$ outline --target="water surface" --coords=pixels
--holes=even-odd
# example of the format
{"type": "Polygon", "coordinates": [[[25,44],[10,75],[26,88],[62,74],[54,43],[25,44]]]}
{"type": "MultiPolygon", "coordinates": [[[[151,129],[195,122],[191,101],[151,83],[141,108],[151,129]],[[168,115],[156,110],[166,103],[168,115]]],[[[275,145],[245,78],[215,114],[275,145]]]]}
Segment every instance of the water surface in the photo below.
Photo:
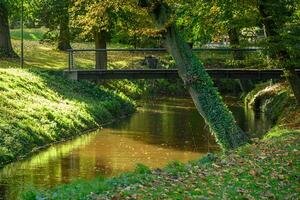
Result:
{"type": "MultiPolygon", "coordinates": [[[[127,118],[116,122],[102,129],[67,142],[55,145],[25,160],[10,164],[0,170],[0,199],[15,199],[20,191],[31,186],[42,188],[50,188],[63,183],[68,183],[73,180],[80,179],[92,179],[96,177],[109,177],[117,175],[123,172],[130,171],[134,169],[137,163],[142,163],[152,168],[163,167],[174,160],[185,162],[192,160],[198,159],[209,151],[218,151],[218,147],[213,136],[211,136],[203,120],[198,113],[190,99],[163,99],[140,102],[140,107],[138,112],[127,118]]],[[[230,103],[236,106],[230,106],[231,111],[233,112],[240,126],[246,131],[251,131],[260,130],[259,133],[266,131],[270,125],[266,119],[261,116],[256,116],[252,111],[246,111],[234,101],[230,103]]]]}

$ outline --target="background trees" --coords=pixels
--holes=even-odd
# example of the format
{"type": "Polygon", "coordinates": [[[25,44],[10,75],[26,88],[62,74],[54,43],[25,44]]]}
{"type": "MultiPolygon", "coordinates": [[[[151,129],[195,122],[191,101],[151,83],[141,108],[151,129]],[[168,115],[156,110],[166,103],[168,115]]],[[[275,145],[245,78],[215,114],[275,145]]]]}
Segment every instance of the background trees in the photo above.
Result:
{"type": "Polygon", "coordinates": [[[299,0],[292,0],[294,1],[286,0],[264,0],[266,1],[259,0],[258,3],[258,8],[261,18],[261,20],[265,27],[267,37],[266,44],[266,51],[272,60],[272,65],[284,68],[285,75],[295,96],[298,105],[300,105],[300,80],[298,76],[295,71],[296,68],[299,67],[300,56],[300,45],[299,47],[300,37],[299,38],[300,31],[299,0]]]}
{"type": "Polygon", "coordinates": [[[9,23],[9,15],[10,17],[13,13],[14,10],[16,13],[16,8],[18,8],[18,5],[19,1],[1,0],[0,1],[0,58],[3,57],[10,57],[8,58],[16,57],[16,54],[13,49],[11,42],[10,32],[9,23]]]}
{"type": "MultiPolygon", "coordinates": [[[[75,0],[74,6],[72,10],[73,23],[81,28],[83,35],[88,35],[94,38],[95,44],[95,49],[106,49],[108,40],[109,34],[113,28],[118,22],[118,17],[120,12],[124,7],[126,5],[126,1],[116,0],[113,1],[109,0],[93,0],[89,1],[79,0],[75,0]]],[[[107,52],[103,51],[104,52],[96,52],[96,68],[103,69],[107,69],[107,52]]]]}
{"type": "Polygon", "coordinates": [[[69,9],[71,5],[71,0],[34,0],[31,7],[32,8],[34,8],[29,11],[29,13],[34,13],[33,16],[35,16],[40,20],[42,24],[49,28],[51,32],[52,31],[58,30],[57,41],[57,48],[60,50],[66,50],[71,48],[70,39],[71,41],[69,22],[70,19],[69,14],[69,9]]]}

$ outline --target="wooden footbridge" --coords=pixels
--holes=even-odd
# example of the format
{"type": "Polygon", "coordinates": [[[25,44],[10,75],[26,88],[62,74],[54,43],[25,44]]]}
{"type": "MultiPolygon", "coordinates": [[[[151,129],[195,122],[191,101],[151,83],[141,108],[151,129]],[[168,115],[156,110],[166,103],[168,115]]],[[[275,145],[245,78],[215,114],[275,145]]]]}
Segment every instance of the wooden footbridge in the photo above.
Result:
{"type": "MultiPolygon", "coordinates": [[[[88,51],[101,52],[108,52],[113,51],[117,52],[121,51],[132,52],[165,52],[165,49],[154,49],[83,49],[79,50],[73,49],[68,51],[70,56],[68,58],[69,68],[63,72],[71,79],[76,80],[96,80],[119,79],[172,79],[179,78],[177,69],[121,69],[115,70],[93,69],[77,69],[74,65],[74,52],[84,52],[88,51]]],[[[258,69],[239,69],[236,68],[232,69],[207,69],[208,74],[215,79],[258,79],[262,80],[267,79],[282,79],[284,74],[282,69],[277,69],[264,70],[258,69]]],[[[261,50],[256,48],[240,49],[221,49],[202,48],[198,49],[192,49],[197,52],[202,51],[243,51],[250,52],[257,51],[261,50]]],[[[300,76],[300,68],[297,72],[300,76]]]]}
{"type": "MultiPolygon", "coordinates": [[[[70,79],[77,80],[96,80],[119,79],[170,79],[179,78],[177,69],[128,69],[126,70],[66,70],[65,73],[70,79]]],[[[268,79],[279,79],[283,78],[283,71],[279,69],[266,70],[250,69],[252,70],[240,69],[207,69],[207,71],[213,79],[257,79],[261,80],[268,79]]],[[[300,69],[298,69],[297,72],[300,77],[300,69]]]]}

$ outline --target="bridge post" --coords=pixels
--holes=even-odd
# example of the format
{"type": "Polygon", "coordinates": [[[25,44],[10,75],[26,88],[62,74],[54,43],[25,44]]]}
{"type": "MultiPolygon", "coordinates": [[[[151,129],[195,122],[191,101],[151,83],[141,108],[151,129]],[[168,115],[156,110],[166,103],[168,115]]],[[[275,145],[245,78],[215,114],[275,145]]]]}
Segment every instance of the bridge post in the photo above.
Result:
{"type": "Polygon", "coordinates": [[[73,68],[74,70],[74,53],[72,49],[69,49],[68,52],[68,68],[70,72],[73,68]]]}
{"type": "Polygon", "coordinates": [[[70,71],[64,71],[64,75],[68,77],[68,79],[78,81],[79,80],[78,77],[78,71],[74,71],[68,70],[70,71]]]}

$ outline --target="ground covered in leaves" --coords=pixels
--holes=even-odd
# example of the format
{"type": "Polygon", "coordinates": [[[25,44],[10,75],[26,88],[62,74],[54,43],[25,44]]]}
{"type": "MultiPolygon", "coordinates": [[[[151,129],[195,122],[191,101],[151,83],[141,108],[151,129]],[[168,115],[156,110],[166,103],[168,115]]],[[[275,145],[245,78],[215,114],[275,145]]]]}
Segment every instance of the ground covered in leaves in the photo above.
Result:
{"type": "Polygon", "coordinates": [[[275,129],[262,140],[253,141],[253,143],[226,154],[209,155],[198,161],[194,161],[185,165],[178,163],[171,164],[163,170],[159,169],[151,170],[142,165],[138,166],[135,172],[121,175],[123,176],[110,179],[99,179],[91,181],[79,181],[69,185],[60,186],[52,190],[46,192],[36,191],[30,191],[24,194],[23,198],[28,199],[138,199],[295,199],[299,198],[300,190],[300,131],[280,130],[275,129]]]}

